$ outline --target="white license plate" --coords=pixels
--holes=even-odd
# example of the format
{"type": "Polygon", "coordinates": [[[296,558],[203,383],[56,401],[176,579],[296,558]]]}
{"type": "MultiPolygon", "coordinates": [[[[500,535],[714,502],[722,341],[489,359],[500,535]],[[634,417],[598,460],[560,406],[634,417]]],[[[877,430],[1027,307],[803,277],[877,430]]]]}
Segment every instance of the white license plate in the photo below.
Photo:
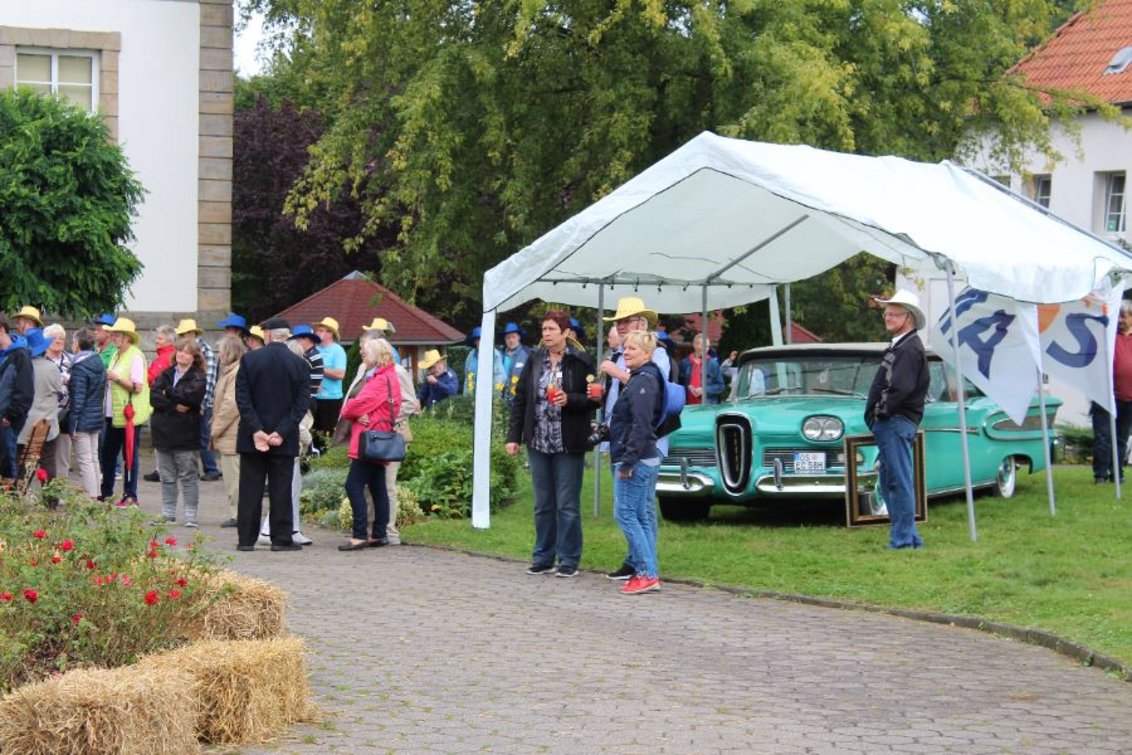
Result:
{"type": "Polygon", "coordinates": [[[824,474],[826,469],[826,454],[823,452],[796,452],[794,455],[794,474],[824,474]]]}

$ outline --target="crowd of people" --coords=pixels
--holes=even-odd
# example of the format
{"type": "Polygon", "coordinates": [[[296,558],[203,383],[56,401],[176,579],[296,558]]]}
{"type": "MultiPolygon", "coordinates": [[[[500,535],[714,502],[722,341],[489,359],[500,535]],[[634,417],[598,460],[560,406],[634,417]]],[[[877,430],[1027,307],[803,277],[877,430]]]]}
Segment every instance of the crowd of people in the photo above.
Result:
{"type": "Polygon", "coordinates": [[[312,541],[299,529],[300,458],[317,438],[343,433],[351,463],[345,489],[354,511],[354,536],[340,548],[346,550],[399,543],[396,525],[396,479],[399,462],[372,463],[358,459],[357,439],[367,427],[384,427],[411,441],[408,419],[421,408],[413,382],[387,338],[394,326],[380,317],[366,326],[359,339],[363,363],[345,391],[347,364],[337,321],[331,317],[293,328],[279,317],[254,326],[234,312],[215,326],[224,333],[213,345],[205,341],[205,331],[191,318],[153,331],[154,356],[149,360],[140,347],[141,338],[132,319],[107,313],[75,331],[69,344],[62,324],[45,325],[38,309],[25,305],[8,320],[0,316],[0,476],[9,483],[38,469],[41,480],[70,475],[72,461],[83,490],[90,498],[124,507],[137,505],[142,429],[149,428],[158,468],[145,477],[161,486],[161,519],[175,524],[180,507],[183,527],[198,527],[199,482],[224,481],[229,515],[219,526],[236,528],[240,551],[262,545],[278,551],[298,550],[312,541]],[[262,512],[265,491],[270,505],[267,517],[262,512]],[[372,515],[364,495],[367,488],[373,500],[372,515]]]}

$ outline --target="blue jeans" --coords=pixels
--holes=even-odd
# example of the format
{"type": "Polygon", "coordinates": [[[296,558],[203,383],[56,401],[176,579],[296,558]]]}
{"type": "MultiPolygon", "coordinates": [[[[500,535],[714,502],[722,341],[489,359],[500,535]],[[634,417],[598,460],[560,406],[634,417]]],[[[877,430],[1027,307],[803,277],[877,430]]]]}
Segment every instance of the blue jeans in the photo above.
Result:
{"type": "Polygon", "coordinates": [[[0,450],[0,477],[7,479],[13,479],[18,476],[17,463],[18,456],[17,445],[17,433],[12,426],[0,426],[0,442],[2,446],[0,450]]]}
{"type": "Polygon", "coordinates": [[[209,450],[210,436],[210,426],[213,413],[213,408],[210,406],[204,410],[202,417],[201,430],[201,439],[200,458],[204,473],[208,475],[219,475],[220,471],[216,455],[213,451],[209,450]]]}
{"type": "Polygon", "coordinates": [[[345,484],[347,495],[350,501],[353,514],[352,536],[356,540],[367,540],[367,519],[368,513],[365,490],[368,486],[374,505],[374,517],[372,527],[372,538],[383,540],[386,536],[386,528],[389,517],[389,502],[386,484],[386,466],[352,459],[345,484]]]}
{"type": "Polygon", "coordinates": [[[560,565],[576,567],[580,561],[583,543],[580,508],[580,496],[584,466],[584,453],[558,453],[548,454],[528,449],[528,456],[534,491],[535,544],[532,553],[532,563],[538,565],[554,565],[556,556],[560,565]]]}
{"type": "MultiPolygon", "coordinates": [[[[1093,449],[1093,478],[1098,481],[1110,481],[1114,479],[1112,472],[1112,451],[1110,415],[1106,409],[1093,402],[1090,407],[1090,413],[1094,438],[1093,449]]],[[[1116,400],[1117,457],[1119,462],[1119,480],[1124,481],[1123,470],[1127,460],[1129,434],[1132,433],[1132,401],[1124,401],[1116,400]]]]}
{"type": "MultiPolygon", "coordinates": [[[[120,454],[124,459],[125,451],[125,428],[116,428],[108,417],[105,421],[105,440],[100,449],[100,456],[102,480],[101,485],[101,494],[104,499],[110,499],[113,495],[116,469],[120,454]]],[[[124,469],[124,498],[128,498],[136,502],[141,428],[137,426],[134,431],[134,444],[131,467],[124,469]]]]}
{"type": "Polygon", "coordinates": [[[890,548],[922,547],[923,542],[915,523],[915,497],[913,477],[912,449],[917,430],[916,425],[903,416],[898,415],[875,422],[873,430],[880,456],[879,482],[891,521],[890,548]]]}
{"type": "MultiPolygon", "coordinates": [[[[654,578],[658,577],[657,540],[657,517],[654,502],[659,466],[652,466],[637,462],[632,468],[632,476],[623,480],[616,471],[613,478],[614,514],[628,544],[629,554],[627,561],[633,568],[636,575],[654,578]]],[[[617,465],[618,471],[622,465],[617,465]]]]}

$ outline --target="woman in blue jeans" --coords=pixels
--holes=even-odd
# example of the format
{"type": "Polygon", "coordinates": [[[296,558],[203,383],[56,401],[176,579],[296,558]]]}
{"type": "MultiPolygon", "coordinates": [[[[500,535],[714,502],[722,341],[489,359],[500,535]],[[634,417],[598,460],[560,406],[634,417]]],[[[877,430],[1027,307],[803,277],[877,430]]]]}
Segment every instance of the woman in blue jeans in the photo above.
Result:
{"type": "Polygon", "coordinates": [[[338,549],[348,551],[388,545],[386,530],[389,513],[389,502],[386,486],[386,464],[367,462],[359,456],[359,438],[366,429],[391,430],[401,406],[401,393],[393,362],[392,348],[385,339],[376,339],[363,342],[361,356],[366,369],[374,369],[356,396],[346,401],[342,408],[341,417],[352,422],[348,456],[351,460],[345,486],[353,514],[352,537],[338,549]],[[367,519],[368,509],[364,493],[368,487],[374,503],[374,516],[371,535],[367,537],[367,519]]]}
{"type": "Polygon", "coordinates": [[[622,344],[625,363],[630,371],[630,378],[625,388],[620,391],[610,419],[610,448],[614,471],[614,514],[627,540],[629,551],[629,561],[635,573],[620,589],[623,594],[631,595],[658,591],[660,587],[657,556],[657,518],[654,499],[661,456],[656,444],[656,425],[663,407],[665,379],[651,359],[657,344],[656,335],[637,329],[626,334],[622,344]]]}
{"type": "Polygon", "coordinates": [[[550,575],[567,578],[576,576],[583,545],[580,509],[580,496],[590,417],[597,405],[587,397],[588,382],[593,379],[594,366],[591,356],[566,341],[570,315],[558,309],[544,313],[542,324],[542,345],[530,354],[519,377],[510,411],[506,450],[511,455],[518,454],[520,442],[526,442],[534,492],[535,542],[529,574],[550,575]]]}

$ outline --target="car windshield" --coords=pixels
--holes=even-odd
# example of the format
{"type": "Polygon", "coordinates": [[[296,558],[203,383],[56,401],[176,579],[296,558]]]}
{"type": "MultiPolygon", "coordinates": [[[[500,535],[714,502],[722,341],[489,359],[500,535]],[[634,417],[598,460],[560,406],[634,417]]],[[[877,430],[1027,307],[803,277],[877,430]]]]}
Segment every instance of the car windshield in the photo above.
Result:
{"type": "Polygon", "coordinates": [[[844,395],[865,398],[880,363],[880,354],[861,354],[785,355],[781,357],[747,361],[740,367],[738,397],[755,397],[781,395],[823,394],[844,395]]]}
{"type": "MultiPolygon", "coordinates": [[[[842,395],[865,399],[880,363],[881,352],[872,353],[808,354],[770,356],[745,361],[739,368],[735,398],[756,398],[781,395],[842,395]]],[[[956,392],[954,372],[949,366],[934,358],[929,361],[930,386],[926,397],[927,402],[953,401],[956,392]]],[[[969,381],[963,380],[967,398],[980,396],[981,392],[969,381]]]]}

